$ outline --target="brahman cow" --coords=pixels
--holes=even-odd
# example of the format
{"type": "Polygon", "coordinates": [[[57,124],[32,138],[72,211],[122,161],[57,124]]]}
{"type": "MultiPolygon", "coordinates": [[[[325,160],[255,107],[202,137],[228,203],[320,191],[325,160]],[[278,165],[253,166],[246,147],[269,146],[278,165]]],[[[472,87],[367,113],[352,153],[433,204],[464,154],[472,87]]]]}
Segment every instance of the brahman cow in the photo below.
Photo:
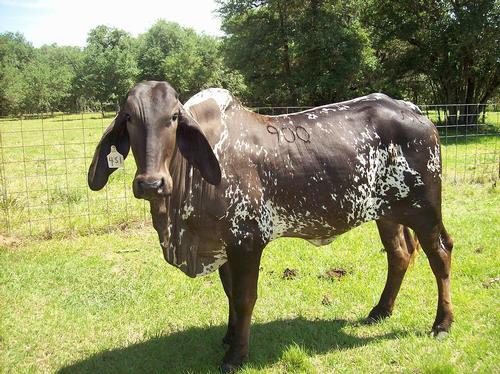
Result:
{"type": "Polygon", "coordinates": [[[452,323],[452,306],[450,296],[450,262],[453,243],[442,224],[441,205],[441,165],[439,137],[435,127],[413,104],[376,94],[291,114],[274,116],[260,115],[248,110],[225,89],[210,89],[200,92],[182,105],[174,89],[166,82],[149,81],[137,84],[129,93],[125,103],[101,139],[89,169],[88,182],[91,189],[101,190],[116,166],[108,163],[111,147],[125,158],[131,146],[137,168],[132,188],[136,197],[149,200],[154,227],[157,231],[165,259],[191,277],[207,274],[218,269],[225,292],[229,300],[229,319],[227,332],[223,340],[229,347],[223,359],[221,370],[226,373],[237,369],[248,355],[249,329],[252,312],[257,296],[257,283],[262,250],[272,240],[279,237],[299,237],[319,246],[328,243],[335,237],[367,221],[375,220],[388,258],[388,276],[380,301],[369,313],[369,320],[374,321],[390,315],[404,275],[417,244],[408,228],[413,230],[428,258],[437,281],[438,291],[437,315],[432,330],[434,335],[447,333],[452,323]]]}

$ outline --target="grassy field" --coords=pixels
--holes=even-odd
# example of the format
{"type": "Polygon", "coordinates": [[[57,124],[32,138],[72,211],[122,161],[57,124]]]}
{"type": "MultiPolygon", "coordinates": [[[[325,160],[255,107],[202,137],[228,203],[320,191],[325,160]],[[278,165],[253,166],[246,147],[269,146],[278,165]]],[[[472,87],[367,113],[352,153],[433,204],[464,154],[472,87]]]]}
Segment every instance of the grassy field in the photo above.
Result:
{"type": "MultiPolygon", "coordinates": [[[[454,239],[452,286],[456,319],[451,334],[442,341],[427,336],[434,318],[437,295],[434,279],[422,252],[407,274],[393,317],[383,322],[368,326],[360,323],[378,299],[385,280],[386,262],[374,223],[366,224],[342,236],[328,246],[316,248],[301,240],[281,239],[270,244],[264,253],[259,288],[259,296],[253,318],[250,359],[242,373],[326,373],[335,372],[500,373],[498,349],[500,343],[499,228],[500,190],[494,184],[446,184],[444,198],[445,222],[454,239]],[[339,278],[324,276],[329,269],[343,269],[347,274],[339,278]],[[292,268],[296,275],[284,280],[283,272],[292,268]]],[[[13,240],[0,246],[0,372],[13,373],[35,372],[82,373],[214,373],[224,351],[221,341],[224,332],[227,312],[224,294],[216,274],[192,280],[164,262],[153,229],[121,229],[109,234],[76,237],[71,240],[13,240]]]]}

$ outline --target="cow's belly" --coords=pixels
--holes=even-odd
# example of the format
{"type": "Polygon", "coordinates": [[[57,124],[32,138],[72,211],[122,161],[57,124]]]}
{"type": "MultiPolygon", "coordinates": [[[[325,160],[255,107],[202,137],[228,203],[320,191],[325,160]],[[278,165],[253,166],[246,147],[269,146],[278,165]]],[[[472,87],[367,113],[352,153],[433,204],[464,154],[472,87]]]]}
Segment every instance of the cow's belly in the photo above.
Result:
{"type": "Polygon", "coordinates": [[[262,214],[260,221],[265,223],[263,232],[269,233],[269,239],[271,240],[281,237],[299,237],[307,240],[316,245],[326,245],[336,237],[363,223],[376,220],[390,212],[393,204],[400,199],[395,196],[389,196],[388,191],[380,188],[376,185],[372,186],[361,184],[355,186],[351,185],[347,188],[341,190],[336,186],[324,184],[321,192],[317,190],[306,197],[290,195],[278,202],[270,199],[261,210],[262,214]]]}
{"type": "Polygon", "coordinates": [[[271,240],[281,237],[297,237],[305,239],[316,245],[323,245],[332,241],[334,237],[341,234],[350,228],[346,220],[345,214],[337,209],[335,204],[319,201],[318,204],[310,205],[307,208],[299,205],[292,207],[288,204],[282,206],[270,200],[261,208],[261,222],[264,236],[271,240]]]}
{"type": "Polygon", "coordinates": [[[327,245],[331,243],[337,236],[337,235],[331,237],[322,239],[305,239],[309,242],[314,245],[318,247],[327,245]]]}
{"type": "Polygon", "coordinates": [[[329,244],[338,236],[363,223],[377,219],[383,215],[388,206],[384,204],[379,204],[379,200],[373,199],[374,205],[367,201],[363,201],[362,206],[352,205],[345,204],[347,209],[340,208],[339,203],[331,204],[323,203],[318,206],[303,210],[282,208],[274,206],[270,210],[271,219],[269,231],[269,240],[273,240],[281,237],[295,237],[304,239],[316,246],[320,246],[329,244]]]}

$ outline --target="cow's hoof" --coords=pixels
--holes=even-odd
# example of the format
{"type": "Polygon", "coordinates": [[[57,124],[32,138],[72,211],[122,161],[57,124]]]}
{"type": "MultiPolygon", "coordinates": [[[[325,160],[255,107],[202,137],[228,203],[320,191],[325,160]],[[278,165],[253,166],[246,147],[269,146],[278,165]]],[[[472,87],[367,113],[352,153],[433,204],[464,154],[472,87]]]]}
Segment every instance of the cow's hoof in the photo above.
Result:
{"type": "Polygon", "coordinates": [[[449,334],[449,330],[445,328],[442,326],[439,325],[435,327],[434,326],[431,332],[431,336],[438,340],[442,340],[446,338],[449,334]]]}
{"type": "Polygon", "coordinates": [[[237,365],[238,364],[226,363],[223,362],[220,367],[220,372],[224,374],[233,373],[237,372],[241,367],[241,364],[237,365]]]}
{"type": "Polygon", "coordinates": [[[242,366],[244,361],[248,360],[248,354],[244,354],[238,353],[242,351],[235,352],[234,347],[231,347],[226,353],[223,359],[222,363],[219,370],[223,373],[233,373],[238,371],[242,366]]]}
{"type": "Polygon", "coordinates": [[[366,324],[371,324],[376,323],[392,315],[391,311],[381,309],[376,306],[371,311],[368,316],[363,322],[366,324]]]}

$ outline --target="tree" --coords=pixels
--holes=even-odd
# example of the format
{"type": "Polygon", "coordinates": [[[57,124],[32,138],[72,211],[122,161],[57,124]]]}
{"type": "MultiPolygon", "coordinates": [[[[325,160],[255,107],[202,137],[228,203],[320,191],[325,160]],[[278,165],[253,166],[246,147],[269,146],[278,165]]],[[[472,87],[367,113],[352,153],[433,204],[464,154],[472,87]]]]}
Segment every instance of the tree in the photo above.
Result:
{"type": "Polygon", "coordinates": [[[287,7],[284,1],[261,1],[257,2],[249,1],[220,1],[219,13],[222,18],[222,28],[228,36],[224,38],[223,47],[224,55],[229,67],[242,73],[252,95],[247,98],[252,104],[269,105],[293,105],[297,103],[297,95],[294,91],[294,86],[292,74],[292,44],[291,39],[292,21],[289,16],[289,10],[295,6],[297,1],[289,1],[287,7]]]}
{"type": "Polygon", "coordinates": [[[163,64],[166,57],[176,51],[180,51],[184,46],[186,39],[188,39],[188,30],[175,23],[162,20],[158,20],[147,32],[139,36],[138,49],[138,64],[140,71],[139,76],[140,80],[165,80],[165,73],[163,64]]]}
{"type": "Polygon", "coordinates": [[[370,47],[368,35],[359,22],[354,1],[337,1],[315,0],[298,1],[272,0],[251,1],[219,0],[219,13],[222,18],[222,27],[227,35],[224,41],[224,51],[227,62],[231,68],[236,69],[244,75],[252,93],[253,103],[272,105],[307,105],[320,104],[348,98],[369,90],[362,83],[375,61],[370,47]]]}
{"type": "Polygon", "coordinates": [[[135,83],[139,72],[136,61],[136,52],[133,38],[126,32],[122,30],[105,26],[98,26],[89,32],[87,40],[87,45],[84,50],[83,60],[77,76],[75,82],[81,95],[90,100],[94,100],[98,102],[103,109],[106,104],[113,104],[117,106],[121,100],[135,83]]]}
{"type": "Polygon", "coordinates": [[[25,94],[22,101],[22,107],[25,112],[44,112],[49,111],[53,112],[57,110],[63,111],[75,108],[75,102],[72,96],[72,84],[82,56],[80,49],[76,47],[60,47],[54,44],[49,46],[45,45],[35,51],[34,58],[23,68],[23,84],[25,94]]]}
{"type": "Polygon", "coordinates": [[[185,35],[182,41],[182,46],[171,51],[164,58],[161,64],[164,79],[170,82],[180,94],[182,100],[187,99],[202,89],[218,85],[218,72],[222,67],[222,63],[219,57],[218,48],[218,41],[211,37],[203,35],[199,36],[190,29],[185,35]]]}
{"type": "Polygon", "coordinates": [[[371,48],[369,34],[361,25],[357,12],[358,4],[354,1],[330,1],[312,0],[302,4],[300,12],[296,22],[296,33],[294,37],[296,45],[296,65],[298,79],[297,84],[300,88],[302,103],[321,104],[351,98],[371,90],[366,77],[374,69],[376,61],[371,48]]]}
{"type": "Polygon", "coordinates": [[[23,82],[24,78],[22,72],[26,65],[30,62],[34,55],[34,47],[26,40],[22,34],[7,32],[0,35],[0,115],[5,115],[21,111],[22,101],[25,94],[23,82]]]}
{"type": "Polygon", "coordinates": [[[71,100],[72,84],[81,56],[81,50],[76,47],[60,47],[56,45],[44,46],[35,49],[24,38],[21,34],[5,33],[0,36],[0,114],[4,115],[9,114],[30,113],[61,110],[66,110],[72,107],[73,100],[71,100]]]}
{"type": "MultiPolygon", "coordinates": [[[[372,0],[367,2],[364,17],[365,24],[369,26],[373,36],[374,45],[386,76],[394,82],[409,76],[426,76],[432,91],[434,101],[446,103],[469,104],[483,104],[498,91],[500,83],[500,51],[498,47],[500,31],[500,3],[496,0],[428,0],[408,1],[372,0]]],[[[449,117],[449,123],[475,123],[479,106],[461,107],[459,116],[452,112],[449,117]]]]}
{"type": "Polygon", "coordinates": [[[144,34],[139,37],[138,56],[138,64],[140,71],[139,77],[143,80],[167,80],[179,92],[181,100],[185,100],[202,89],[214,86],[221,86],[229,89],[238,95],[244,93],[246,87],[241,76],[228,70],[225,66],[221,52],[219,40],[210,36],[197,34],[194,30],[182,27],[175,23],[159,20],[144,34]]]}

